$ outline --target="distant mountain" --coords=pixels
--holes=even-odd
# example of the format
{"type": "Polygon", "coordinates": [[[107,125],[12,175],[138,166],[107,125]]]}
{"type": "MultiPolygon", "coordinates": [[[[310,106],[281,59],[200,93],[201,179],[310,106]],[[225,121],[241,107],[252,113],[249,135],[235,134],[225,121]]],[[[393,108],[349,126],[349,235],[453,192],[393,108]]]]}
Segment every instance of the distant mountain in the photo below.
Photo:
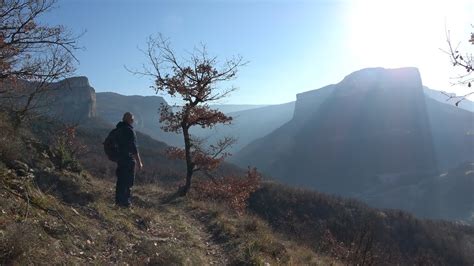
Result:
{"type": "Polygon", "coordinates": [[[66,121],[79,123],[88,119],[96,116],[96,105],[95,90],[89,83],[87,77],[72,77],[52,84],[51,89],[51,94],[50,115],[59,114],[61,119],[66,121]]]}
{"type": "Polygon", "coordinates": [[[210,143],[226,136],[234,136],[238,141],[228,150],[232,153],[237,152],[255,139],[260,138],[270,133],[292,119],[295,103],[296,102],[290,102],[284,104],[263,106],[259,108],[251,109],[228,113],[233,119],[231,125],[220,125],[210,129],[203,129],[198,127],[192,128],[191,133],[201,138],[209,139],[210,143]]]}
{"type": "Polygon", "coordinates": [[[96,94],[97,100],[97,113],[99,117],[114,125],[119,121],[121,121],[122,117],[125,112],[132,112],[135,117],[135,122],[134,126],[137,130],[149,135],[155,139],[166,143],[173,146],[182,146],[182,137],[177,134],[164,132],[160,127],[159,118],[159,109],[162,104],[168,105],[162,97],[156,96],[127,96],[109,92],[101,92],[96,94]]]}
{"type": "Polygon", "coordinates": [[[216,104],[214,105],[210,105],[211,108],[220,110],[222,112],[227,114],[230,113],[243,111],[253,109],[264,107],[269,105],[258,105],[244,104],[238,105],[240,104],[216,104]]]}
{"type": "MultiPolygon", "coordinates": [[[[236,144],[228,150],[233,153],[237,151],[255,139],[262,137],[271,132],[292,118],[294,106],[294,102],[278,105],[212,105],[213,108],[218,109],[234,118],[231,125],[220,125],[211,129],[204,129],[197,127],[191,128],[191,134],[201,138],[205,138],[210,142],[215,141],[225,136],[234,136],[239,140],[236,144]]],[[[97,115],[110,123],[115,123],[121,119],[124,112],[129,111],[134,114],[136,120],[135,125],[136,129],[170,145],[175,146],[183,146],[182,136],[178,134],[164,132],[160,127],[159,118],[159,108],[161,104],[167,104],[165,100],[161,97],[155,96],[126,96],[115,93],[106,92],[104,93],[97,93],[97,115]]]]}
{"type": "MultiPolygon", "coordinates": [[[[89,83],[87,77],[79,76],[65,79],[57,82],[49,83],[43,83],[24,81],[20,80],[15,83],[15,88],[6,95],[0,99],[0,105],[9,106],[8,110],[22,110],[26,105],[27,101],[31,100],[30,104],[31,112],[43,115],[47,115],[66,122],[75,124],[80,123],[88,119],[96,116],[96,105],[95,90],[89,83]],[[28,99],[31,94],[34,94],[34,98],[28,99]]],[[[1,84],[7,87],[10,85],[1,84]]]]}
{"type": "MultiPolygon", "coordinates": [[[[460,98],[455,96],[457,95],[453,93],[446,94],[440,91],[431,89],[425,86],[424,89],[425,94],[430,97],[440,102],[452,105],[454,106],[456,102],[457,102],[461,99],[460,98]],[[454,98],[452,98],[448,97],[450,96],[454,98]]],[[[458,107],[471,112],[474,112],[474,102],[471,101],[467,99],[463,99],[459,104],[458,107]]]]}
{"type": "MultiPolygon", "coordinates": [[[[364,193],[389,182],[393,188],[405,184],[416,184],[427,176],[437,176],[444,170],[454,167],[465,161],[474,161],[474,126],[472,113],[456,107],[441,103],[425,96],[419,72],[414,68],[390,69],[373,68],[357,71],[347,76],[339,83],[316,90],[298,94],[293,119],[268,135],[251,143],[230,160],[240,166],[255,165],[259,169],[277,179],[289,184],[314,188],[320,191],[364,198],[364,193]]],[[[389,206],[400,206],[395,203],[389,206]]]]}

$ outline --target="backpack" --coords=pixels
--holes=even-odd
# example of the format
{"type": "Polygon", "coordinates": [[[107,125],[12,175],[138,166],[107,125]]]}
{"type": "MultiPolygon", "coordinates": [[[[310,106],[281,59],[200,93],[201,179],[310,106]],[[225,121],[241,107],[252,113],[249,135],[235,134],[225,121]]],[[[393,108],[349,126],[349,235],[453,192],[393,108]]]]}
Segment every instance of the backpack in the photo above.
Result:
{"type": "Polygon", "coordinates": [[[114,162],[118,162],[119,156],[118,139],[118,135],[119,131],[117,127],[111,131],[110,132],[103,143],[104,147],[104,151],[108,158],[110,160],[114,162]]]}

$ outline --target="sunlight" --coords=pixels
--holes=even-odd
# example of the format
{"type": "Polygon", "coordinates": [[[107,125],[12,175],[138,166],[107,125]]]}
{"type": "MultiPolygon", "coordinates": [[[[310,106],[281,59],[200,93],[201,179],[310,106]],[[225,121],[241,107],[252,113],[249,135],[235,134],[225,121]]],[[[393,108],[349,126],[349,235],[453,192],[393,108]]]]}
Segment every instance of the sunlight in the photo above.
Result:
{"type": "Polygon", "coordinates": [[[458,76],[449,63],[449,58],[440,50],[446,47],[445,29],[449,30],[452,40],[461,41],[466,41],[468,35],[472,30],[472,19],[469,15],[472,10],[472,4],[467,1],[459,1],[455,3],[448,1],[380,1],[364,0],[353,3],[346,24],[346,29],[349,37],[347,41],[348,52],[359,67],[365,67],[382,66],[392,68],[397,67],[414,66],[419,68],[425,85],[437,84],[438,89],[451,90],[461,92],[463,88],[453,88],[450,84],[450,77],[458,76]]]}
{"type": "MultiPolygon", "coordinates": [[[[348,18],[351,51],[359,59],[371,64],[382,65],[388,67],[401,67],[419,60],[419,54],[428,43],[437,42],[440,40],[433,40],[433,32],[443,32],[443,28],[437,28],[432,25],[433,18],[440,14],[443,5],[432,3],[428,11],[423,1],[359,1],[354,4],[351,14],[348,18]]],[[[440,36],[441,40],[445,36],[440,36]]]]}

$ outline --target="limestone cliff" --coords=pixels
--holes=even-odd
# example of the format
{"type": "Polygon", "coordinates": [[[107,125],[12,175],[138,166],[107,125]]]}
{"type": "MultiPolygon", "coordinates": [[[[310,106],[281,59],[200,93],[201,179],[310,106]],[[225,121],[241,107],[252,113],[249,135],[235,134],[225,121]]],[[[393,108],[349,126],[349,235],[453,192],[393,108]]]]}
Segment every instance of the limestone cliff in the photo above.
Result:
{"type": "Polygon", "coordinates": [[[51,94],[52,104],[49,112],[54,115],[63,120],[71,122],[80,122],[86,119],[91,118],[96,116],[96,96],[94,88],[90,86],[87,77],[73,77],[51,84],[51,94]]]}

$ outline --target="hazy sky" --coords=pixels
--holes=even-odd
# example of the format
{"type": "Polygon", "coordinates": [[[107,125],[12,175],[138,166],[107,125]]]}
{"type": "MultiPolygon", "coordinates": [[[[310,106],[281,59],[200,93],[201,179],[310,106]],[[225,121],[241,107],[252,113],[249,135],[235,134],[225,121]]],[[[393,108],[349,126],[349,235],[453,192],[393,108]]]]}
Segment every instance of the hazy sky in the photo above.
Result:
{"type": "Polygon", "coordinates": [[[169,38],[178,53],[183,55],[200,43],[205,43],[210,54],[223,59],[239,54],[249,61],[248,65],[242,68],[237,79],[226,85],[235,85],[240,89],[222,103],[272,104],[293,101],[297,93],[319,88],[339,81],[352,72],[365,67],[393,67],[414,66],[420,69],[424,84],[432,88],[462,93],[466,88],[456,89],[450,85],[450,77],[455,76],[447,56],[441,52],[439,48],[445,48],[445,25],[450,29],[452,38],[467,50],[474,50],[467,41],[474,22],[474,1],[453,0],[447,1],[400,0],[396,1],[345,0],[323,1],[249,1],[219,0],[209,1],[79,0],[58,0],[57,7],[44,18],[50,24],[63,24],[76,33],[86,31],[79,41],[85,49],[76,53],[80,61],[77,74],[87,76],[92,86],[98,91],[112,91],[123,94],[153,95],[152,80],[132,75],[123,66],[139,69],[146,59],[137,48],[146,48],[146,40],[149,35],[160,33],[169,38]]]}

